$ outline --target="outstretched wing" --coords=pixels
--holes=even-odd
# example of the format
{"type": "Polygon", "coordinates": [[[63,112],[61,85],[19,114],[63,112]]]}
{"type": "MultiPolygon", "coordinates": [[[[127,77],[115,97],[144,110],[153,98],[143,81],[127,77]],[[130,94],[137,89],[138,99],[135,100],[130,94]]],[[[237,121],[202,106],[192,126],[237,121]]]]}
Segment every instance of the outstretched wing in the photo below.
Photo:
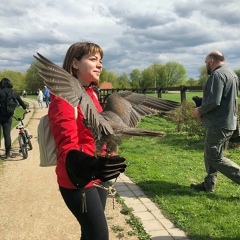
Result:
{"type": "MultiPolygon", "coordinates": [[[[50,88],[52,93],[64,99],[70,103],[73,107],[77,107],[81,101],[82,98],[86,93],[84,89],[76,78],[72,76],[66,71],[62,68],[53,63],[41,55],[42,54],[37,53],[39,57],[35,56],[33,57],[39,61],[42,65],[35,65],[35,66],[38,70],[39,75],[44,79],[44,83],[50,88]]],[[[86,103],[89,104],[91,103],[86,103]]]]}
{"type": "Polygon", "coordinates": [[[180,103],[163,99],[150,96],[142,94],[138,94],[130,91],[123,91],[111,94],[108,98],[105,106],[102,115],[106,116],[113,112],[129,127],[135,128],[143,116],[154,115],[159,113],[173,110],[179,107],[180,103]]]}
{"type": "Polygon", "coordinates": [[[103,117],[98,113],[96,108],[90,96],[86,92],[84,88],[76,78],[71,75],[66,71],[62,68],[53,63],[41,55],[42,54],[37,53],[38,56],[33,57],[43,65],[36,65],[39,74],[43,79],[44,83],[50,88],[52,94],[56,95],[64,99],[68,102],[74,107],[77,107],[80,103],[81,110],[84,116],[85,123],[88,128],[92,131],[95,140],[100,139],[102,133],[106,134],[113,134],[113,129],[103,117]]]}

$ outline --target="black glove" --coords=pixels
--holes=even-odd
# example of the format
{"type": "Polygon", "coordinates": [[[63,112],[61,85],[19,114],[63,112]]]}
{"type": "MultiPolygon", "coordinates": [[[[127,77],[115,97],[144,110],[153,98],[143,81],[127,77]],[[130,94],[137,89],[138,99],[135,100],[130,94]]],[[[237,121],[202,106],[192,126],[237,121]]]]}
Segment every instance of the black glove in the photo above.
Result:
{"type": "Polygon", "coordinates": [[[192,97],[192,100],[195,102],[196,106],[196,107],[200,107],[202,104],[202,98],[197,96],[193,96],[195,97],[192,97]]]}
{"type": "Polygon", "coordinates": [[[91,180],[98,179],[102,181],[107,181],[119,177],[120,173],[124,172],[126,167],[125,158],[117,155],[108,157],[101,157],[96,158],[85,153],[77,150],[70,150],[66,157],[66,170],[69,178],[73,185],[78,188],[82,188],[88,184],[91,180]]]}

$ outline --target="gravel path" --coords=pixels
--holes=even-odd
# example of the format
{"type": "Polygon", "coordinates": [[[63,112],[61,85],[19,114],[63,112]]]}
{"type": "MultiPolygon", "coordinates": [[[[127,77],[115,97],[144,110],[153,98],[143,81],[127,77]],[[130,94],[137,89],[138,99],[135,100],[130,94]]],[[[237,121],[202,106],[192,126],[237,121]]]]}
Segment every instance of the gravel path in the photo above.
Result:
{"type": "MultiPolygon", "coordinates": [[[[40,118],[47,113],[47,108],[39,109],[37,105],[37,101],[26,99],[31,102],[30,105],[33,115],[28,124],[27,127],[33,136],[32,140],[33,150],[29,151],[29,157],[25,161],[18,152],[18,143],[15,141],[13,145],[13,154],[16,156],[9,161],[1,160],[0,167],[0,239],[5,240],[75,240],[79,239],[80,233],[79,225],[64,203],[60,194],[56,180],[55,167],[43,168],[39,166],[39,155],[37,139],[37,128],[40,118]]],[[[115,210],[112,206],[112,199],[108,199],[106,214],[108,220],[110,236],[110,240],[121,239],[135,240],[139,238],[135,236],[128,236],[127,232],[132,230],[125,222],[128,217],[120,213],[121,205],[115,202],[115,210]],[[112,231],[114,227],[118,229],[123,229],[118,232],[112,231]]],[[[3,145],[0,152],[3,154],[3,145]]],[[[15,133],[18,131],[14,129],[15,133]]]]}

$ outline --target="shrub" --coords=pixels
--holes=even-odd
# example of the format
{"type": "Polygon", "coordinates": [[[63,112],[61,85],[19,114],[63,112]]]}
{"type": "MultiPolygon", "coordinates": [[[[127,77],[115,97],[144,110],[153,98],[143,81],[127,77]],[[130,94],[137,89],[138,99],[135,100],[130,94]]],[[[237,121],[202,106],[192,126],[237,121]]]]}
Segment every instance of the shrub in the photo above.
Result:
{"type": "MultiPolygon", "coordinates": [[[[197,119],[193,117],[193,109],[195,106],[195,104],[190,102],[183,102],[179,108],[175,110],[168,113],[168,117],[177,125],[177,131],[181,133],[181,132],[185,132],[187,133],[189,137],[193,137],[199,139],[203,139],[205,135],[205,129],[202,125],[200,119],[197,119]]],[[[236,148],[240,147],[240,136],[234,140],[229,142],[228,148],[230,149],[232,148],[236,148]]],[[[240,104],[238,107],[238,112],[240,113],[240,104]]],[[[239,123],[240,121],[240,115],[239,116],[239,123]]]]}
{"type": "Polygon", "coordinates": [[[183,102],[179,108],[175,110],[168,113],[168,117],[177,125],[177,131],[180,132],[186,132],[190,137],[203,138],[204,138],[205,134],[205,130],[201,123],[201,120],[193,117],[193,110],[195,106],[194,103],[189,102],[185,101],[186,102],[183,102]]]}

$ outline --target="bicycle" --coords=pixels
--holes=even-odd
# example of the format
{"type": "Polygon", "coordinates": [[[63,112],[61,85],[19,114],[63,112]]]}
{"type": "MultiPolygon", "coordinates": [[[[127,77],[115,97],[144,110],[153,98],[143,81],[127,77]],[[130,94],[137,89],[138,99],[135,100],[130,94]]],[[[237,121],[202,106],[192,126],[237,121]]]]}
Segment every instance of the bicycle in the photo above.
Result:
{"type": "Polygon", "coordinates": [[[21,118],[15,118],[17,117],[13,116],[17,121],[20,121],[20,125],[19,123],[16,127],[16,129],[19,129],[18,141],[19,143],[19,152],[22,153],[23,157],[23,159],[27,159],[28,155],[28,151],[33,149],[31,141],[32,135],[30,135],[29,130],[24,127],[24,125],[23,121],[26,113],[23,113],[23,117],[21,118]]]}

